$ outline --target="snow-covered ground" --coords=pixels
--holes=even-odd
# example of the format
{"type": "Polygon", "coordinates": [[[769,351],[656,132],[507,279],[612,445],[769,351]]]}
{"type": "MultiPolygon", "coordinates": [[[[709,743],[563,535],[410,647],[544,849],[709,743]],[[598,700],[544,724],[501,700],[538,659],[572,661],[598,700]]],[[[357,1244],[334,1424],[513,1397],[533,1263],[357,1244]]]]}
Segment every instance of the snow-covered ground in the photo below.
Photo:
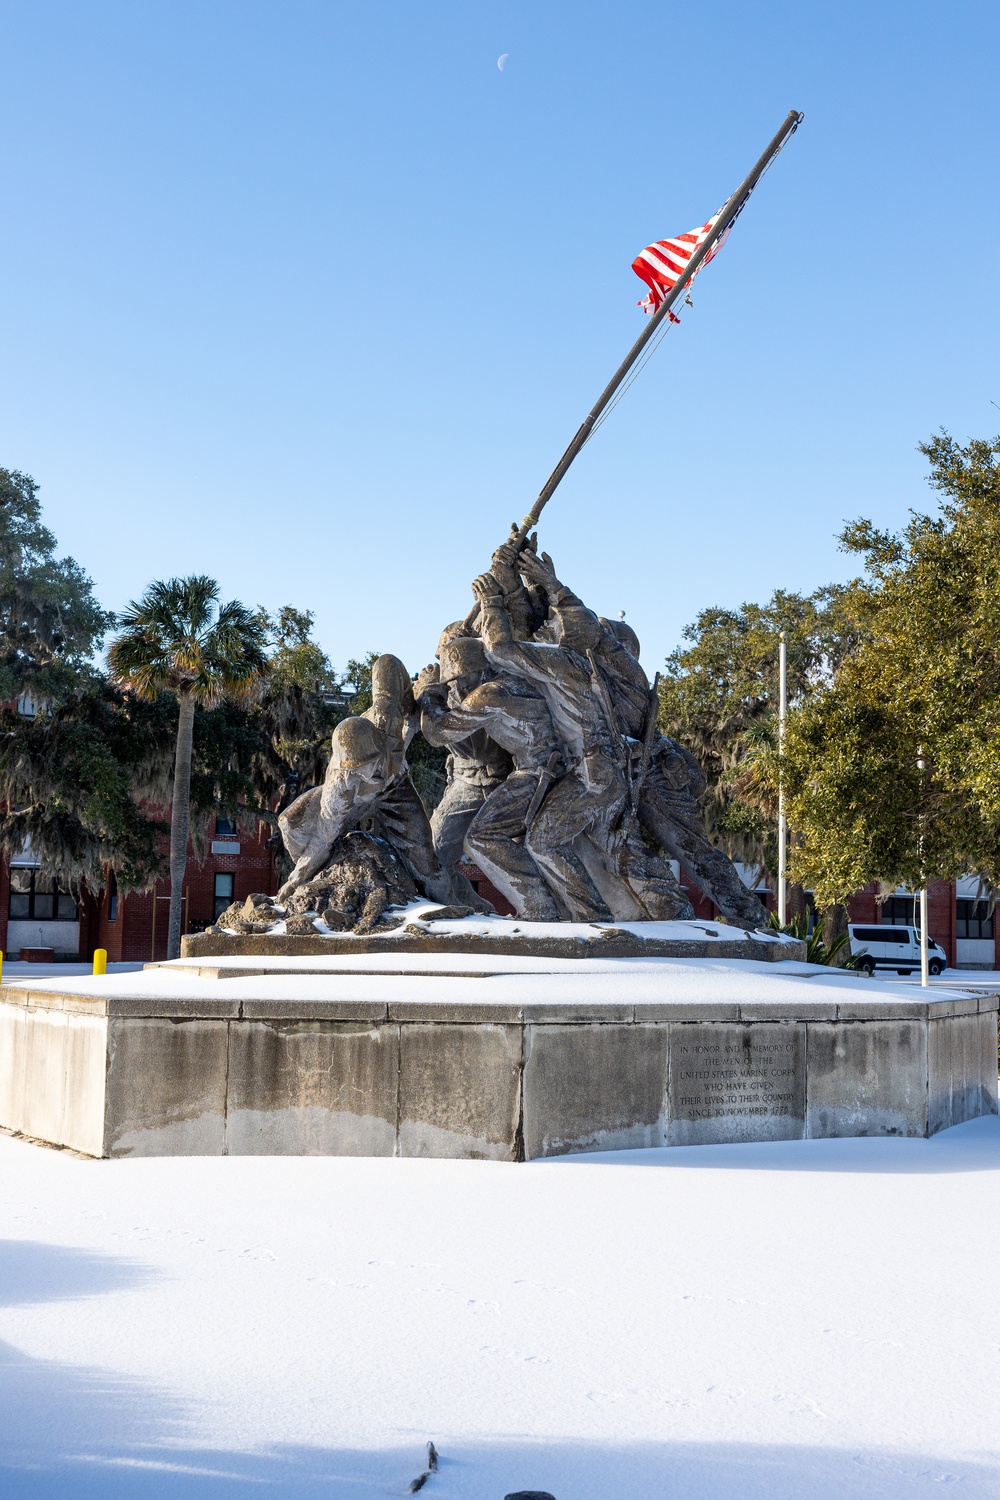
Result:
{"type": "MultiPolygon", "coordinates": [[[[7,984],[19,984],[27,979],[59,979],[89,975],[93,972],[92,962],[34,963],[4,958],[2,965],[2,983],[7,984]]],[[[124,973],[141,971],[145,966],[139,962],[108,963],[107,973],[124,973]]]]}
{"type": "Polygon", "coordinates": [[[0,1495],[7,1497],[321,1497],[355,1500],[405,1494],[433,1438],[443,1458],[421,1493],[428,1500],[497,1500],[520,1488],[548,1489],[558,1500],[915,1500],[949,1486],[977,1500],[1000,1495],[1000,1127],[990,1118],[926,1140],[828,1141],[622,1153],[514,1165],[453,1161],[239,1158],[90,1161],[0,1136],[0,1495]]]}

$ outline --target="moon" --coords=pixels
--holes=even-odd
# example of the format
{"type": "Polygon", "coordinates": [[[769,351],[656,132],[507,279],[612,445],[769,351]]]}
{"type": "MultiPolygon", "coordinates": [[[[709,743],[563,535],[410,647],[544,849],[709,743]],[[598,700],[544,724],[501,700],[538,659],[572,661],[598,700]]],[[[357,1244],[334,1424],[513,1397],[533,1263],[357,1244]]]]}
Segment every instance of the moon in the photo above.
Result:
{"type": "Polygon", "coordinates": [[[505,52],[498,57],[497,65],[498,69],[503,73],[505,64],[509,55],[510,54],[505,52]]]}

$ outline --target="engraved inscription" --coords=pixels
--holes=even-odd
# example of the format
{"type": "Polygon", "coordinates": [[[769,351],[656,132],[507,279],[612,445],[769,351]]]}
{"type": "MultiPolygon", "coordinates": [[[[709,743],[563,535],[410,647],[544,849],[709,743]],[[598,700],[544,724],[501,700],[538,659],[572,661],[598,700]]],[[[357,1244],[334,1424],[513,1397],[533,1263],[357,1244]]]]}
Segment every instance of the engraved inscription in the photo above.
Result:
{"type": "Polygon", "coordinates": [[[670,1060],[670,1118],[674,1128],[671,1133],[678,1141],[781,1138],[800,1134],[804,1111],[804,1029],[796,1025],[749,1024],[745,1025],[674,1026],[670,1060]]]}
{"type": "Polygon", "coordinates": [[[747,1046],[710,1044],[678,1045],[679,1085],[689,1091],[677,1101],[688,1118],[711,1118],[721,1114],[738,1113],[785,1115],[792,1113],[796,1101],[794,1055],[796,1049],[792,1041],[756,1043],[751,1040],[747,1046]]]}

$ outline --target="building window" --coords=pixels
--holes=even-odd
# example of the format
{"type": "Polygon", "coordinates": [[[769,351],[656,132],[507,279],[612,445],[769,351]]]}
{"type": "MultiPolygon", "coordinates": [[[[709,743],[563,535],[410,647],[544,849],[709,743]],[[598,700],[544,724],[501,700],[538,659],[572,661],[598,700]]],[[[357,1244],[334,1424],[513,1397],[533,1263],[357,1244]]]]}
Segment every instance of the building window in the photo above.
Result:
{"type": "Polygon", "coordinates": [[[116,875],[114,871],[111,871],[108,879],[108,922],[116,921],[118,912],[118,892],[116,875]]]}
{"type": "Polygon", "coordinates": [[[960,939],[992,939],[994,934],[993,927],[993,918],[988,901],[975,901],[967,899],[957,899],[956,904],[956,937],[960,939]]]}
{"type": "Polygon", "coordinates": [[[903,926],[919,926],[919,896],[895,896],[887,898],[882,902],[881,913],[881,920],[883,924],[903,926]]]}
{"type": "Polygon", "coordinates": [[[46,921],[51,920],[76,921],[78,917],[76,900],[68,893],[59,890],[56,884],[43,878],[39,870],[25,867],[12,867],[9,906],[9,917],[14,920],[46,921]]]}
{"type": "Polygon", "coordinates": [[[214,874],[214,918],[218,918],[232,902],[234,897],[234,874],[222,872],[214,874]]]}
{"type": "Polygon", "coordinates": [[[234,822],[228,818],[220,817],[216,817],[216,837],[221,838],[235,838],[237,835],[237,830],[234,822]]]}

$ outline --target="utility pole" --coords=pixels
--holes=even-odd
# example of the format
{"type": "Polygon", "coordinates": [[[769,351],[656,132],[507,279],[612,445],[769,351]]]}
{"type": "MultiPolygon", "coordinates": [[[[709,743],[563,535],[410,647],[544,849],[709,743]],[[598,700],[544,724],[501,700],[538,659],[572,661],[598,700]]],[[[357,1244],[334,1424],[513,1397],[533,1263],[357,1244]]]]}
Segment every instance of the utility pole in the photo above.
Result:
{"type": "Polygon", "coordinates": [[[779,924],[783,927],[787,921],[787,819],[785,814],[783,762],[787,708],[787,635],[783,630],[779,636],[779,705],[778,728],[779,769],[778,818],[778,877],[777,908],[779,924]]]}

